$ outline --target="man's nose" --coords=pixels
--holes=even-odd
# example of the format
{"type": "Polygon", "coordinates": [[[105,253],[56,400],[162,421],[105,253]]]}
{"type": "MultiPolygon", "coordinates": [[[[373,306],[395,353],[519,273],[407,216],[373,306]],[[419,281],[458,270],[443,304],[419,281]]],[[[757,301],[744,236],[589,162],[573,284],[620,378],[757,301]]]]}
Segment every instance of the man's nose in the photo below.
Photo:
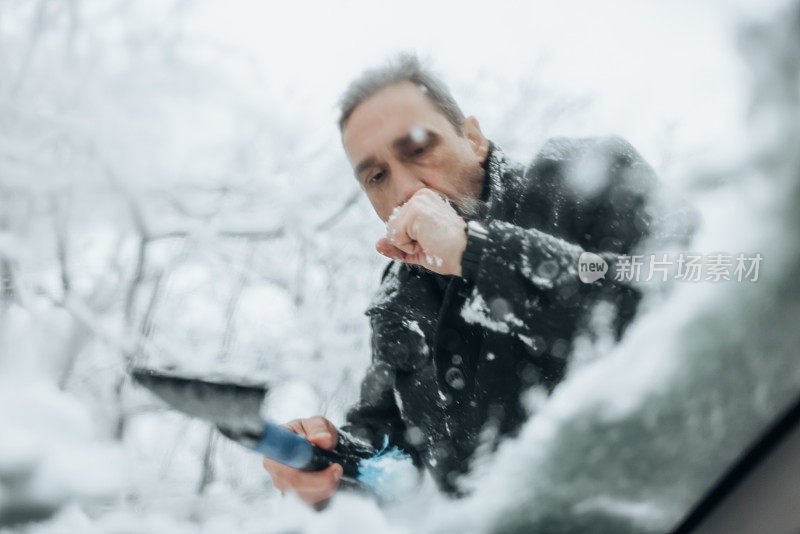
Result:
{"type": "Polygon", "coordinates": [[[407,171],[395,172],[394,188],[395,202],[395,206],[400,206],[406,202],[420,189],[425,187],[425,183],[413,174],[407,171]]]}

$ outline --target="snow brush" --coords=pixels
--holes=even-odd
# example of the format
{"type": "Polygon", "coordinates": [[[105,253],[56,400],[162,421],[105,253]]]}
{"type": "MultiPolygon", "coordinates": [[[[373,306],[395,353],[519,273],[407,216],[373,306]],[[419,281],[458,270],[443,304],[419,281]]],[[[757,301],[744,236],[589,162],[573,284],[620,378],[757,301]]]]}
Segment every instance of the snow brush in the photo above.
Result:
{"type": "Polygon", "coordinates": [[[342,479],[356,488],[367,491],[383,501],[391,501],[409,493],[418,481],[417,471],[408,455],[396,447],[387,450],[388,436],[381,450],[365,447],[349,455],[320,448],[292,430],[265,420],[261,415],[268,388],[266,383],[220,375],[197,375],[145,368],[134,368],[131,372],[133,379],[178,411],[214,424],[222,435],[243,446],[287,466],[304,471],[323,470],[335,462],[343,467],[342,479]]]}

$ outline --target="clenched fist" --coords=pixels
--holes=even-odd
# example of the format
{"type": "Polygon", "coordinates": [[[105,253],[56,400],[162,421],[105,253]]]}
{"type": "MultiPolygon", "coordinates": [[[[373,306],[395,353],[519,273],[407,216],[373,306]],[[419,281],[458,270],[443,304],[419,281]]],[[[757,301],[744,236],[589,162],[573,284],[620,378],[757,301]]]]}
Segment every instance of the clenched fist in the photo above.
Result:
{"type": "Polygon", "coordinates": [[[422,266],[431,271],[444,275],[461,275],[461,261],[467,242],[466,223],[446,200],[435,191],[427,188],[421,188],[406,203],[396,209],[387,222],[387,234],[376,243],[376,250],[389,258],[422,266]]]}

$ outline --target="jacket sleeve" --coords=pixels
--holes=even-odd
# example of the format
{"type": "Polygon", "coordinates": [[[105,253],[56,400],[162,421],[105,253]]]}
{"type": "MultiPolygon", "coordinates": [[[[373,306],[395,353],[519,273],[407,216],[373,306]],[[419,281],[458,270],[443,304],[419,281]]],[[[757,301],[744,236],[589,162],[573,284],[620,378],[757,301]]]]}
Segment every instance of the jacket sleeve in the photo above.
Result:
{"type": "MultiPolygon", "coordinates": [[[[406,427],[395,399],[394,386],[397,371],[390,355],[392,344],[401,344],[406,333],[396,331],[396,322],[379,313],[370,314],[372,361],[361,384],[359,401],[346,413],[345,423],[339,428],[339,442],[337,450],[362,456],[366,453],[374,454],[387,447],[396,446],[409,454],[417,467],[422,466],[417,451],[407,441],[405,437],[406,427]]],[[[379,294],[393,291],[392,284],[397,276],[388,269],[384,273],[379,294]]]]}
{"type": "MultiPolygon", "coordinates": [[[[479,243],[478,266],[473,275],[474,289],[468,304],[474,312],[495,315],[488,320],[501,320],[503,329],[524,334],[530,321],[548,322],[553,329],[565,329],[567,315],[575,317],[597,299],[609,300],[617,306],[616,336],[620,336],[641,295],[626,278],[616,279],[618,263],[646,242],[659,247],[655,252],[668,251],[670,247],[685,245],[698,222],[694,213],[681,199],[668,199],[653,170],[627,142],[617,137],[598,139],[552,139],[526,170],[522,195],[512,222],[488,219],[484,225],[489,234],[479,243]],[[609,266],[605,276],[590,283],[583,283],[579,277],[579,259],[586,251],[600,256],[609,266]],[[500,316],[492,310],[492,301],[502,303],[500,316]],[[540,313],[544,307],[551,313],[540,313]]],[[[467,243],[468,250],[476,244],[471,236],[467,243]]]]}

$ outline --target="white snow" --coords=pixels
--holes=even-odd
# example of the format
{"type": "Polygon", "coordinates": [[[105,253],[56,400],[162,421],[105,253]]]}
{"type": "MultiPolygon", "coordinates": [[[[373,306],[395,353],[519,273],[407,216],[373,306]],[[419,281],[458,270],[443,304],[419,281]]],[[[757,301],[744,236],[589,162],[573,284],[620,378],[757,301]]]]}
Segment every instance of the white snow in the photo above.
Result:
{"type": "Polygon", "coordinates": [[[469,323],[478,324],[482,326],[501,333],[509,333],[509,327],[507,323],[495,320],[491,318],[488,306],[481,295],[475,289],[461,309],[461,317],[469,323]]]}
{"type": "Polygon", "coordinates": [[[418,321],[414,320],[404,319],[403,322],[404,325],[413,332],[417,334],[424,340],[425,336],[419,325],[418,321]]]}
{"type": "Polygon", "coordinates": [[[422,143],[426,141],[427,137],[427,133],[424,128],[418,126],[414,126],[410,131],[410,136],[413,141],[417,143],[422,143]]]}

